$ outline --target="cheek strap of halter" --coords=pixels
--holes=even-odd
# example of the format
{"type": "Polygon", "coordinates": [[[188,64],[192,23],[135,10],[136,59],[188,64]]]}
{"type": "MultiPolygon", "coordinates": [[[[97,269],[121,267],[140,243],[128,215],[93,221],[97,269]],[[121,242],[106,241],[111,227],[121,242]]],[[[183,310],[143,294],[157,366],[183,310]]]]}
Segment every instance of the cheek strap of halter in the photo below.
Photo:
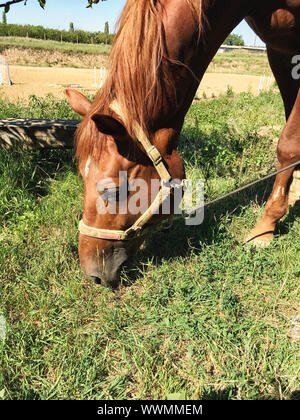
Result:
{"type": "MultiPolygon", "coordinates": [[[[156,147],[152,145],[140,125],[135,121],[133,127],[136,138],[141,144],[145,150],[147,155],[153,163],[154,166],[159,175],[162,180],[167,182],[171,180],[171,176],[163,162],[162,156],[156,147]]],[[[120,106],[117,101],[113,101],[110,106],[113,111],[122,118],[122,111],[120,106]]]]}

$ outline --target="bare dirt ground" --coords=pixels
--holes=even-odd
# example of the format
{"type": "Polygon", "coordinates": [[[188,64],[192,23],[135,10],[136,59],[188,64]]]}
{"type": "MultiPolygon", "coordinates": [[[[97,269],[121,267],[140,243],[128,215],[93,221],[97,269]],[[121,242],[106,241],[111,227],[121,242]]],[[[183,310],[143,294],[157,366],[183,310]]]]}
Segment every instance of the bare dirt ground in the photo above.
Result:
{"type": "Polygon", "coordinates": [[[82,91],[94,93],[97,89],[93,86],[94,80],[94,69],[63,68],[26,67],[23,66],[10,66],[10,73],[13,84],[12,86],[0,86],[0,95],[6,98],[10,101],[14,102],[20,99],[25,99],[29,97],[29,95],[34,95],[42,97],[49,93],[53,94],[56,97],[62,98],[64,95],[64,87],[54,86],[59,84],[66,85],[80,85],[82,91]]]}
{"type": "MultiPolygon", "coordinates": [[[[56,86],[61,84],[66,85],[72,84],[75,85],[81,85],[79,89],[86,93],[94,93],[98,90],[94,86],[94,69],[67,68],[10,66],[11,80],[14,82],[13,86],[0,86],[0,95],[13,102],[19,99],[26,99],[29,95],[44,96],[50,92],[56,97],[64,97],[63,93],[64,87],[56,86]]],[[[247,92],[251,92],[256,95],[261,82],[261,77],[257,76],[221,73],[207,73],[204,77],[197,94],[198,98],[218,96],[225,93],[230,88],[234,93],[247,92]]],[[[267,88],[267,79],[265,79],[264,88],[267,88]]]]}

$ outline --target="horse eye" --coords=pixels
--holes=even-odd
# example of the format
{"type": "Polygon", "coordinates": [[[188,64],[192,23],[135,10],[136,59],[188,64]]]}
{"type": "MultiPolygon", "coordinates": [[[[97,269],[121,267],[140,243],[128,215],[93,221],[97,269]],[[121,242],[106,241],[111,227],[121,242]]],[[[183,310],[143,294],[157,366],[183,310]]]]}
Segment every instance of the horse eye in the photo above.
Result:
{"type": "Polygon", "coordinates": [[[100,193],[101,197],[105,202],[107,201],[114,200],[119,201],[120,195],[119,197],[119,192],[120,188],[118,187],[108,187],[110,188],[106,188],[101,192],[100,193]]]}

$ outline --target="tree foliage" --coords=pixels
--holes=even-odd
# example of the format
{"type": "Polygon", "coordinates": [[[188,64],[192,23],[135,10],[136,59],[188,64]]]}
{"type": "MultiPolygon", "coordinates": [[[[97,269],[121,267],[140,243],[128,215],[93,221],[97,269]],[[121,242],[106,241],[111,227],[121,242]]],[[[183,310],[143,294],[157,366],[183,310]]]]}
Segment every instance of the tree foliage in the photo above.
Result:
{"type": "Polygon", "coordinates": [[[74,43],[95,44],[111,44],[113,40],[114,36],[113,34],[108,34],[101,32],[92,32],[80,30],[61,30],[46,28],[42,26],[27,25],[7,24],[0,23],[0,36],[26,37],[38,39],[44,39],[58,41],[62,41],[74,43]]]}
{"type": "MultiPolygon", "coordinates": [[[[9,0],[1,2],[1,0],[0,1],[0,8],[5,8],[5,13],[6,13],[10,10],[10,6],[19,3],[24,3],[26,6],[27,0],[9,0]]],[[[87,6],[85,6],[89,8],[92,7],[94,3],[95,4],[99,3],[101,1],[107,1],[105,0],[87,0],[87,6]]],[[[42,8],[44,9],[46,5],[46,0],[37,0],[37,1],[42,8]]]]}
{"type": "Polygon", "coordinates": [[[109,23],[107,22],[105,22],[104,33],[108,35],[109,33],[109,23]]]}
{"type": "Polygon", "coordinates": [[[3,11],[2,16],[2,22],[3,24],[7,24],[7,20],[5,11],[3,11]]]}
{"type": "Polygon", "coordinates": [[[241,35],[234,34],[230,34],[226,39],[224,42],[224,45],[245,46],[244,41],[241,35]]]}

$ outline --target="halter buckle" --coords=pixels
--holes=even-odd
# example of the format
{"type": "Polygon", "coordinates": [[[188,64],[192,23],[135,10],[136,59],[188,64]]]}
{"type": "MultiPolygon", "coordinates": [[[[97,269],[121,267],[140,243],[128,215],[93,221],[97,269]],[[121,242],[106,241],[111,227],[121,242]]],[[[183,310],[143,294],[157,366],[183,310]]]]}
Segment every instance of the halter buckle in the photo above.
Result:
{"type": "Polygon", "coordinates": [[[160,153],[156,147],[154,146],[153,146],[147,150],[147,154],[155,166],[159,165],[162,161],[162,157],[160,153]]]}

